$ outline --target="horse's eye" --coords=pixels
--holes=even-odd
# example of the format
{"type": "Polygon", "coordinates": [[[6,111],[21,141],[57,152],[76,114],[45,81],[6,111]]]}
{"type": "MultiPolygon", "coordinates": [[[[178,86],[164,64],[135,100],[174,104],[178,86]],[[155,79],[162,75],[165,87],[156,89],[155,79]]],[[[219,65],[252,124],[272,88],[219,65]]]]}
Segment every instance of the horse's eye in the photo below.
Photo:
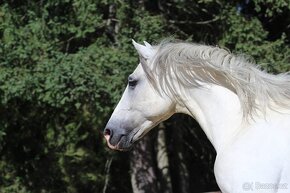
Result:
{"type": "Polygon", "coordinates": [[[130,88],[135,88],[135,86],[136,86],[138,81],[135,79],[129,76],[128,80],[128,84],[130,88]]]}
{"type": "Polygon", "coordinates": [[[129,79],[128,84],[130,88],[134,88],[137,84],[137,80],[130,80],[129,79]]]}

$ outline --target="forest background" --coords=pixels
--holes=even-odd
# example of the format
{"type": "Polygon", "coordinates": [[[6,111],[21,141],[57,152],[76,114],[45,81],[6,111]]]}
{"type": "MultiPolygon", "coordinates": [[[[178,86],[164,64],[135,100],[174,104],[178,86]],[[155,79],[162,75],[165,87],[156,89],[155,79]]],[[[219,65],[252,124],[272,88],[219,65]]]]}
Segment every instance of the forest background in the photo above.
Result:
{"type": "Polygon", "coordinates": [[[196,122],[185,115],[176,115],[155,129],[129,152],[114,152],[107,148],[102,136],[102,130],[126,86],[126,79],[138,63],[138,57],[131,43],[132,38],[139,42],[146,41],[155,44],[168,37],[227,48],[238,54],[250,55],[266,71],[273,73],[290,71],[290,0],[137,0],[5,0],[0,2],[0,193],[132,193],[158,193],[185,193],[218,190],[213,173],[213,165],[215,157],[215,151],[196,122]]]}

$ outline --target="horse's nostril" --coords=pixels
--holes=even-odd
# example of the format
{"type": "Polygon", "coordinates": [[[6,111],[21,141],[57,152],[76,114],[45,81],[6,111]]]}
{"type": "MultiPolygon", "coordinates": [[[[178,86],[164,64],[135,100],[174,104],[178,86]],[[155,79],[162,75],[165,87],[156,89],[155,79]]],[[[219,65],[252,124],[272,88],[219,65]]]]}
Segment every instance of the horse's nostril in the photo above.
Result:
{"type": "Polygon", "coordinates": [[[107,136],[111,136],[111,132],[112,134],[111,130],[106,128],[104,131],[104,135],[107,136]]]}

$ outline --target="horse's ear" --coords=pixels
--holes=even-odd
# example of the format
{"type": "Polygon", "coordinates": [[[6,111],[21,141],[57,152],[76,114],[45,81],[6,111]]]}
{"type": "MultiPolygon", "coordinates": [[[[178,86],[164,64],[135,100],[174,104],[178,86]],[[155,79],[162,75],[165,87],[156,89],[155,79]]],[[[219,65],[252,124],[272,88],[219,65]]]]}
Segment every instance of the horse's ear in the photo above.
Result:
{"type": "Polygon", "coordinates": [[[154,48],[150,45],[152,44],[147,43],[149,42],[144,41],[145,46],[150,49],[152,49],[154,48]]]}
{"type": "Polygon", "coordinates": [[[140,44],[136,42],[132,39],[132,42],[135,48],[140,56],[141,57],[145,58],[146,59],[150,59],[148,58],[152,57],[153,53],[153,47],[149,44],[150,43],[144,42],[145,46],[140,44]]]}

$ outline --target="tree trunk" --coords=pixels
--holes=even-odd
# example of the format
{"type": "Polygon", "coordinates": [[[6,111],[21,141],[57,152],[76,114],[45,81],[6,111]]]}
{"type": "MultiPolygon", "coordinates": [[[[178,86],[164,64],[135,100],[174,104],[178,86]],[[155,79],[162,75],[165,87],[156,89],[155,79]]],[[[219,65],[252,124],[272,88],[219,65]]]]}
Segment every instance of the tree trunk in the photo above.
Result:
{"type": "Polygon", "coordinates": [[[172,193],[172,189],[171,178],[169,168],[169,163],[167,150],[165,134],[164,127],[165,129],[164,124],[161,123],[159,127],[157,138],[157,166],[160,172],[160,188],[162,193],[172,193]]]}
{"type": "Polygon", "coordinates": [[[132,185],[133,193],[156,193],[160,192],[158,190],[157,179],[154,167],[153,148],[154,144],[153,142],[152,135],[147,135],[139,142],[135,145],[133,151],[132,149],[130,157],[131,177],[131,181],[132,185]]]}
{"type": "Polygon", "coordinates": [[[183,138],[184,130],[179,130],[180,123],[178,121],[174,121],[174,123],[172,133],[174,137],[175,137],[173,141],[176,160],[178,160],[178,175],[179,193],[186,193],[190,192],[190,187],[189,180],[190,182],[189,176],[188,169],[185,161],[184,154],[183,144],[184,142],[183,138]]]}

